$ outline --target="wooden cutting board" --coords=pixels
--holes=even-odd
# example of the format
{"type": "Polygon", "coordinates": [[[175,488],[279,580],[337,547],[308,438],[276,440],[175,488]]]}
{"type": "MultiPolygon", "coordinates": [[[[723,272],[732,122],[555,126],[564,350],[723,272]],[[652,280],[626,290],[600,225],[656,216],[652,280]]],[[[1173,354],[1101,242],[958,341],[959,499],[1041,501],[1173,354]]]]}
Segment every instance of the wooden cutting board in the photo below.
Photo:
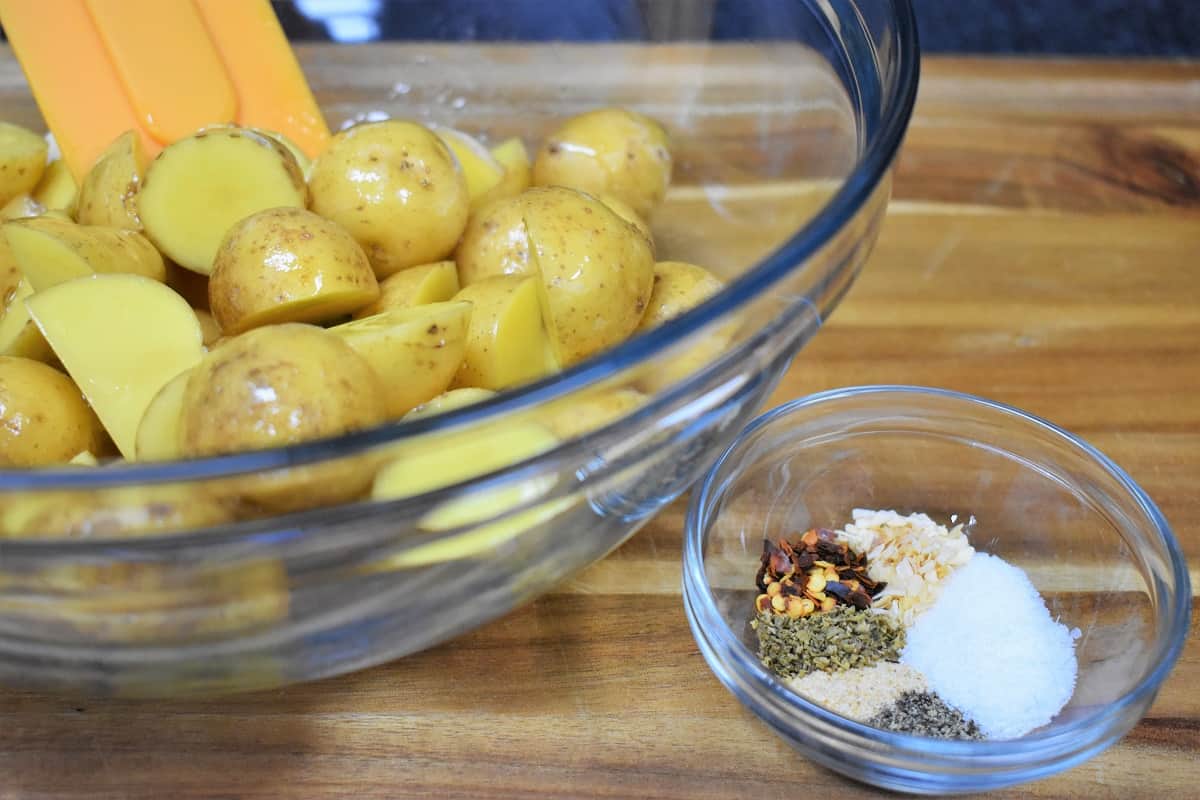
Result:
{"type": "MultiPolygon", "coordinates": [[[[1083,435],[1127,469],[1159,504],[1180,537],[1195,574],[1200,548],[1200,63],[1072,62],[928,58],[925,63],[920,100],[900,162],[889,217],[869,266],[825,330],[799,357],[773,402],[831,387],[870,382],[919,383],[976,393],[1023,407],[1083,435]]],[[[0,691],[0,797],[159,798],[641,797],[674,798],[874,797],[876,792],[844,780],[796,756],[730,696],[707,669],[688,632],[679,597],[682,503],[675,504],[617,552],[532,605],[438,649],[362,673],[274,692],[208,701],[100,701],[0,691]]],[[[1200,779],[1200,640],[1195,634],[1147,718],[1115,747],[1064,775],[996,797],[1178,798],[1194,796],[1200,779]]],[[[32,106],[15,88],[0,84],[0,117],[32,117],[32,106]]],[[[308,69],[353,67],[353,51],[342,51],[326,66],[327,51],[303,52],[308,69]]]]}

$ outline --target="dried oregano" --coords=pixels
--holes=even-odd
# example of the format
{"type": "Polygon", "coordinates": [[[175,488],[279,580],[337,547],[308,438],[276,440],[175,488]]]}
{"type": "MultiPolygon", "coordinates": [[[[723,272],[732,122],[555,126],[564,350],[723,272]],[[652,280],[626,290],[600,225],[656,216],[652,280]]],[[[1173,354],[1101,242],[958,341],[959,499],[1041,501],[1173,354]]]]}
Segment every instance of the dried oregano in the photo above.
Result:
{"type": "Polygon", "coordinates": [[[827,612],[798,618],[766,612],[758,614],[751,624],[759,640],[759,658],[766,667],[784,679],[817,671],[836,672],[858,667],[867,667],[882,661],[897,661],[905,642],[904,629],[888,616],[867,610],[839,606],[827,612]]]}
{"type": "Polygon", "coordinates": [[[965,740],[983,740],[984,736],[974,721],[966,719],[960,711],[947,704],[935,694],[926,692],[905,692],[891,705],[882,710],[868,721],[868,725],[886,730],[934,738],[965,740]]]}

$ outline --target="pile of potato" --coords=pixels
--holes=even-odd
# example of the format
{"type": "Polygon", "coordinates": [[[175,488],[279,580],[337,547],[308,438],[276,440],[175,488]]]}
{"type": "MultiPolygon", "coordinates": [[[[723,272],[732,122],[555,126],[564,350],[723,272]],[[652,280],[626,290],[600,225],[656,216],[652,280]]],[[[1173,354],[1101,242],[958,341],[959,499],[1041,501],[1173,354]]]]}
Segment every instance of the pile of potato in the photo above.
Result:
{"type": "MultiPolygon", "coordinates": [[[[214,125],[170,145],[148,163],[132,131],[115,140],[78,186],[61,161],[47,162],[47,142],[30,131],[0,122],[0,334],[0,468],[184,459],[277,447],[362,429],[405,416],[437,413],[540,378],[595,355],[694,306],[720,289],[721,282],[697,265],[657,261],[648,219],[667,191],[673,164],[668,137],[659,123],[625,109],[594,110],[565,121],[530,158],[521,140],[509,139],[490,149],[461,131],[398,120],[365,123],[343,130],[313,162],[282,136],[263,130],[214,125]]],[[[384,459],[334,473],[320,466],[240,484],[234,495],[172,515],[128,514],[151,501],[123,498],[117,513],[97,501],[64,516],[62,502],[0,503],[0,536],[128,533],[169,530],[365,497],[395,498],[452,484],[536,454],[639,405],[646,395],[628,386],[593,396],[576,407],[549,409],[539,422],[506,427],[493,442],[475,435],[429,447],[401,446],[384,459]]],[[[449,508],[443,524],[461,524],[481,511],[449,508]]],[[[722,343],[696,356],[710,359],[722,343]]]]}

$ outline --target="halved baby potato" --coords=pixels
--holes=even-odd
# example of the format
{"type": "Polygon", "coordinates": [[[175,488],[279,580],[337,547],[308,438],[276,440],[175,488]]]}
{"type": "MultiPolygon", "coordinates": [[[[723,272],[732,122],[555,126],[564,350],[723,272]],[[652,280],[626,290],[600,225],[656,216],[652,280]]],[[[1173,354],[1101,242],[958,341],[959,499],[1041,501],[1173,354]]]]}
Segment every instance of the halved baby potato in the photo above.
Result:
{"type": "Polygon", "coordinates": [[[525,383],[555,372],[558,368],[542,318],[537,278],[511,275],[495,277],[468,286],[455,295],[455,300],[468,301],[473,305],[464,358],[453,386],[498,390],[525,383]]]}
{"type": "Polygon", "coordinates": [[[279,207],[305,208],[309,196],[302,172],[291,152],[274,140],[244,128],[226,127],[202,131],[168,145],[149,165],[137,197],[137,211],[147,235],[166,256],[185,268],[205,275],[211,273],[216,254],[227,232],[237,222],[259,211],[279,207]]]}
{"type": "Polygon", "coordinates": [[[95,451],[101,433],[99,422],[77,387],[67,376],[45,364],[26,358],[0,357],[0,467],[30,467],[66,462],[81,451],[95,451]]]}
{"type": "Polygon", "coordinates": [[[96,273],[122,273],[140,275],[162,283],[167,272],[161,255],[145,237],[133,231],[106,227],[78,225],[66,220],[46,217],[9,221],[0,228],[21,271],[37,292],[72,279],[96,273]]]}
{"type": "Polygon", "coordinates": [[[388,417],[398,417],[444,392],[456,374],[463,360],[472,305],[466,302],[445,302],[388,311],[332,327],[329,331],[341,337],[370,364],[383,385],[388,417]]]}
{"type": "Polygon", "coordinates": [[[356,319],[376,314],[388,309],[412,307],[450,300],[460,289],[456,264],[452,261],[442,261],[435,263],[408,268],[389,277],[380,282],[380,296],[376,301],[354,313],[356,319]]]}
{"type": "Polygon", "coordinates": [[[143,228],[137,209],[137,196],[146,167],[146,157],[140,137],[135,131],[127,131],[106,148],[84,178],[78,191],[77,220],[83,225],[97,225],[139,231],[143,228]]]}
{"type": "Polygon", "coordinates": [[[260,211],[236,223],[225,236],[216,255],[208,287],[209,306],[223,333],[234,334],[263,325],[286,322],[325,322],[342,317],[377,300],[380,292],[376,277],[362,248],[341,226],[304,209],[285,207],[260,211]]]}
{"type": "Polygon", "coordinates": [[[136,275],[89,275],[39,291],[25,302],[28,310],[54,352],[84,394],[123,456],[129,460],[136,457],[136,436],[139,423],[153,398],[168,381],[197,363],[203,355],[202,334],[194,312],[180,296],[161,283],[136,275]]]}
{"type": "Polygon", "coordinates": [[[505,174],[504,168],[487,148],[475,138],[461,131],[451,128],[435,128],[434,132],[456,157],[465,177],[472,211],[478,208],[481,203],[489,199],[488,195],[502,182],[505,174]]]}
{"type": "Polygon", "coordinates": [[[529,239],[525,221],[525,194],[491,202],[472,216],[458,245],[455,256],[461,285],[465,287],[486,279],[503,275],[519,275],[532,274],[529,239]]]}
{"type": "Polygon", "coordinates": [[[36,133],[16,125],[0,122],[0,208],[17,196],[30,194],[37,185],[46,167],[48,150],[48,143],[36,133]]]}
{"type": "Polygon", "coordinates": [[[147,407],[137,427],[135,443],[135,456],[138,461],[161,461],[177,459],[183,456],[180,438],[184,394],[191,370],[184,371],[166,383],[154,396],[147,407]]]}
{"type": "Polygon", "coordinates": [[[40,330],[30,316],[24,301],[35,293],[28,280],[22,278],[14,289],[6,294],[7,302],[0,311],[0,355],[22,357],[44,362],[51,362],[55,357],[40,330]]]}
{"type": "Polygon", "coordinates": [[[64,161],[57,160],[48,164],[32,195],[33,200],[47,210],[63,212],[68,216],[73,216],[76,208],[77,188],[74,177],[64,161]]]}

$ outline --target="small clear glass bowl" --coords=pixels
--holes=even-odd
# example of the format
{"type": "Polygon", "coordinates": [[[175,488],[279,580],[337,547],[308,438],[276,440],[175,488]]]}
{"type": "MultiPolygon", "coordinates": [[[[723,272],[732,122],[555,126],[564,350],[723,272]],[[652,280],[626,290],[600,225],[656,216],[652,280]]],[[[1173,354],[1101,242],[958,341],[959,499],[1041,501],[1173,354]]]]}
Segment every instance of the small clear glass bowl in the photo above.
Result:
{"type": "Polygon", "coordinates": [[[866,386],[821,393],[779,407],[755,420],[721,457],[692,496],[685,539],[683,582],[686,612],[700,650],[719,679],[746,706],[805,756],[849,777],[891,790],[926,794],[982,791],[1046,777],[1079,764],[1114,743],[1142,718],[1180,653],[1189,629],[1191,593],[1185,560],[1167,523],[1149,497],[1111,460],[1072,434],[1015,408],[950,391],[905,386],[866,386]],[[1052,616],[1083,633],[1075,645],[1080,672],[1073,698],[1049,724],[1013,741],[948,741],[884,732],[837,715],[791,691],[758,661],[751,621],[762,540],[818,527],[842,527],[855,508],[893,509],[901,513],[924,512],[943,523],[972,521],[966,529],[973,545],[1024,569],[1045,599],[1052,616]]]}

